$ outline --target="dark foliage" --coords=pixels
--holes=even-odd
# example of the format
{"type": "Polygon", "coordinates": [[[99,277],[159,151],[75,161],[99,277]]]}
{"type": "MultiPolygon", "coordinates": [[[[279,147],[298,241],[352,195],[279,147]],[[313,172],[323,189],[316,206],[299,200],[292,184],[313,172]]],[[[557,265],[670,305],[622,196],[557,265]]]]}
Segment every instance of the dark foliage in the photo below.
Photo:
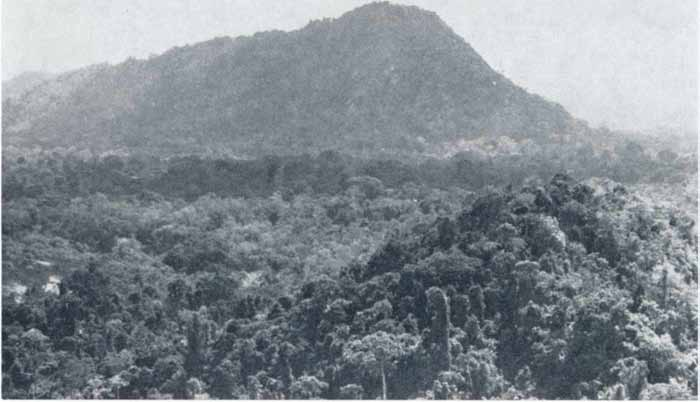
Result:
{"type": "Polygon", "coordinates": [[[7,398],[147,398],[208,396],[219,398],[373,398],[385,394],[390,398],[434,397],[439,398],[604,398],[619,397],[691,398],[696,394],[697,312],[692,290],[697,287],[696,238],[687,236],[688,219],[674,212],[651,212],[623,187],[587,184],[559,174],[543,185],[483,189],[478,197],[466,192],[431,190],[416,179],[412,185],[386,186],[393,179],[370,179],[349,159],[333,153],[306,160],[275,158],[246,162],[211,161],[194,158],[166,162],[105,159],[88,162],[72,160],[26,160],[8,169],[3,212],[3,274],[7,281],[36,277],[39,268],[62,275],[61,283],[44,291],[35,285],[20,296],[3,298],[3,396],[7,398]],[[135,176],[137,166],[153,175],[113,183],[106,195],[97,194],[109,177],[135,176]],[[344,235],[356,241],[366,238],[369,246],[348,252],[344,235]],[[293,166],[305,173],[299,176],[289,173],[293,166]],[[67,198],[78,187],[82,194],[67,198]],[[318,243],[312,251],[305,243],[318,243]]]}

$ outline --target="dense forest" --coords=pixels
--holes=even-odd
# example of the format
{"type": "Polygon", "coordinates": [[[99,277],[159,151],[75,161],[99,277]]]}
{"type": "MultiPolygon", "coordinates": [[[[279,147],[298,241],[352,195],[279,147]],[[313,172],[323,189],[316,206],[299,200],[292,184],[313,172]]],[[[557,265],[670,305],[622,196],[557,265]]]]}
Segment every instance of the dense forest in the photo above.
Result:
{"type": "Polygon", "coordinates": [[[658,132],[645,136],[589,127],[559,105],[521,88],[492,67],[434,12],[382,2],[363,5],[334,19],[316,20],[293,32],[272,31],[234,38],[221,37],[172,49],[146,59],[94,65],[58,74],[26,73],[2,85],[2,397],[9,399],[213,398],[218,399],[698,399],[698,333],[697,138],[658,132]]]}
{"type": "Polygon", "coordinates": [[[462,153],[449,158],[418,161],[364,160],[330,151],[314,156],[285,157],[271,156],[253,160],[110,155],[87,158],[74,154],[44,153],[3,159],[3,305],[2,390],[5,398],[417,398],[621,398],[684,399],[697,397],[697,232],[689,204],[696,205],[695,193],[677,191],[692,182],[697,166],[677,155],[652,155],[633,142],[608,155],[582,149],[553,150],[543,157],[462,153]],[[651,195],[669,185],[675,201],[661,207],[651,195]],[[617,180],[598,179],[605,172],[617,180]],[[567,174],[551,174],[566,167],[567,174]]]}

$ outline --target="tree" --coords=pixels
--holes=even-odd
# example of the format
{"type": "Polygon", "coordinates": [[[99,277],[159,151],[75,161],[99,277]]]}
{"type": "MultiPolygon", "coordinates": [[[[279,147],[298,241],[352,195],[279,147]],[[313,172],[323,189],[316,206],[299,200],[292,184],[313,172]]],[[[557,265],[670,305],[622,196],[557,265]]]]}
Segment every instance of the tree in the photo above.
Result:
{"type": "Polygon", "coordinates": [[[366,336],[361,339],[348,342],[345,346],[343,353],[344,360],[362,367],[369,371],[380,375],[382,384],[382,399],[387,400],[387,371],[395,368],[398,359],[411,353],[417,348],[419,341],[417,337],[407,334],[396,335],[387,333],[383,331],[380,331],[366,336]]]}
{"type": "Polygon", "coordinates": [[[466,353],[460,354],[455,360],[455,371],[459,372],[465,380],[469,394],[469,399],[475,399],[490,398],[498,394],[505,388],[505,381],[499,369],[496,364],[496,354],[494,350],[490,349],[482,349],[478,350],[472,349],[466,353]]]}
{"type": "Polygon", "coordinates": [[[649,370],[646,362],[629,357],[619,360],[611,370],[612,373],[618,377],[620,385],[622,385],[623,393],[633,399],[639,399],[640,394],[647,384],[647,377],[649,373],[649,370]]]}
{"type": "Polygon", "coordinates": [[[204,337],[202,331],[199,314],[195,313],[189,326],[187,332],[187,352],[185,356],[185,360],[184,367],[189,377],[198,377],[201,372],[201,370],[204,358],[204,344],[203,346],[204,337]]]}
{"type": "Polygon", "coordinates": [[[663,149],[657,153],[657,158],[661,161],[665,163],[671,163],[675,161],[678,157],[676,153],[672,151],[667,149],[663,149]]]}
{"type": "Polygon", "coordinates": [[[319,399],[324,391],[329,387],[328,383],[319,380],[313,376],[304,375],[293,381],[290,387],[290,396],[295,399],[319,399]]]}
{"type": "Polygon", "coordinates": [[[466,322],[469,315],[469,308],[470,310],[469,300],[468,296],[462,294],[458,294],[450,298],[451,304],[451,321],[456,327],[463,328],[466,322]]]}
{"type": "Polygon", "coordinates": [[[204,393],[204,383],[197,378],[190,378],[186,383],[187,395],[188,399],[208,399],[208,395],[204,393]]]}
{"type": "Polygon", "coordinates": [[[188,396],[188,379],[187,374],[183,368],[179,367],[175,373],[164,383],[162,389],[173,394],[174,398],[179,399],[186,399],[188,396]]]}
{"type": "MultiPolygon", "coordinates": [[[[667,383],[659,383],[648,385],[640,395],[640,399],[649,400],[688,400],[697,399],[697,394],[692,392],[687,385],[673,378],[667,383]]],[[[694,382],[695,378],[690,380],[694,382]]]]}
{"type": "Polygon", "coordinates": [[[445,294],[440,288],[432,287],[426,293],[426,295],[431,316],[431,335],[432,347],[435,352],[433,355],[433,361],[436,368],[442,371],[449,370],[451,363],[451,359],[449,343],[449,335],[450,319],[449,304],[445,294]]]}
{"type": "Polygon", "coordinates": [[[480,285],[473,285],[469,290],[469,303],[471,310],[471,314],[482,320],[484,319],[484,313],[486,308],[485,303],[483,290],[480,285]]]}
{"type": "Polygon", "coordinates": [[[215,368],[212,376],[210,393],[213,397],[223,399],[231,399],[233,396],[233,392],[236,382],[238,369],[231,360],[225,359],[215,368]]]}
{"type": "Polygon", "coordinates": [[[340,397],[343,399],[359,400],[363,398],[363,393],[364,391],[362,386],[357,384],[349,384],[340,388],[340,397]]]}
{"type": "Polygon", "coordinates": [[[124,372],[122,372],[108,379],[108,384],[113,388],[115,393],[116,399],[120,399],[120,390],[125,387],[129,384],[124,372]]]}
{"type": "Polygon", "coordinates": [[[439,373],[436,380],[434,380],[432,390],[435,399],[445,400],[448,399],[455,399],[453,398],[458,397],[463,400],[463,396],[458,394],[459,390],[466,385],[466,381],[464,377],[457,372],[451,371],[444,371],[439,373]]]}

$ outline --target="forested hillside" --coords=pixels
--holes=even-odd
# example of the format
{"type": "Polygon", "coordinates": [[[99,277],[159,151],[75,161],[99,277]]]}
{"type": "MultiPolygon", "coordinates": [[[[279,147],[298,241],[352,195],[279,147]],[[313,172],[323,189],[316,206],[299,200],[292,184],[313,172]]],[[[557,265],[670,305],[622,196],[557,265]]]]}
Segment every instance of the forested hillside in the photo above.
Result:
{"type": "Polygon", "coordinates": [[[697,399],[698,326],[697,138],[679,135],[633,136],[603,128],[591,129],[557,104],[527,92],[497,72],[431,11],[375,2],[290,32],[272,31],[239,38],[224,37],[171,50],[147,59],[95,65],[53,76],[30,74],[2,84],[2,398],[25,399],[215,398],[220,399],[697,399]]]}
{"type": "Polygon", "coordinates": [[[2,100],[10,98],[17,98],[28,92],[52,78],[52,74],[41,72],[26,72],[7,81],[3,81],[2,86],[2,100]]]}
{"type": "Polygon", "coordinates": [[[417,151],[431,145],[462,138],[509,136],[514,138],[547,141],[554,135],[583,135],[590,131],[583,123],[574,120],[562,107],[523,90],[490,68],[480,56],[433,13],[415,8],[375,2],[347,13],[337,19],[310,22],[305,28],[290,32],[272,31],[234,39],[225,37],[171,50],[147,60],[130,60],[117,65],[98,65],[62,74],[16,97],[3,100],[3,146],[77,147],[103,151],[112,149],[149,150],[161,155],[176,152],[204,152],[222,148],[240,156],[261,156],[268,153],[285,154],[333,149],[372,154],[378,150],[417,151]]]}
{"type": "MultiPolygon", "coordinates": [[[[646,178],[623,176],[633,187],[593,178],[578,183],[563,174],[550,178],[544,165],[529,171],[543,173],[519,181],[505,160],[475,163],[464,155],[415,165],[386,160],[366,161],[328,151],[316,157],[268,157],[254,161],[210,160],[195,157],[164,159],[111,156],[86,160],[57,154],[3,161],[3,397],[137,398],[145,397],[292,398],[395,398],[598,397],[689,398],[697,394],[695,381],[697,358],[697,237],[694,220],[685,212],[691,200],[668,198],[662,207],[648,193],[661,186],[679,188],[689,181],[653,181],[670,169],[690,179],[693,172],[650,158],[646,178]]],[[[619,172],[638,172],[618,159],[619,172]]]]}

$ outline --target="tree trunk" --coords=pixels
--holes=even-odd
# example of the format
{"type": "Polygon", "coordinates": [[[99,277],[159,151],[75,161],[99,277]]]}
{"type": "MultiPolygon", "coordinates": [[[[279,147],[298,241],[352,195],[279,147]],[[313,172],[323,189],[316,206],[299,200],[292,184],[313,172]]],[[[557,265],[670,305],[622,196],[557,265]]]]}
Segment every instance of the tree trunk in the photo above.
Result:
{"type": "Polygon", "coordinates": [[[384,363],[383,360],[380,364],[381,377],[382,381],[382,399],[385,400],[387,399],[387,392],[386,377],[385,372],[384,363]]]}

